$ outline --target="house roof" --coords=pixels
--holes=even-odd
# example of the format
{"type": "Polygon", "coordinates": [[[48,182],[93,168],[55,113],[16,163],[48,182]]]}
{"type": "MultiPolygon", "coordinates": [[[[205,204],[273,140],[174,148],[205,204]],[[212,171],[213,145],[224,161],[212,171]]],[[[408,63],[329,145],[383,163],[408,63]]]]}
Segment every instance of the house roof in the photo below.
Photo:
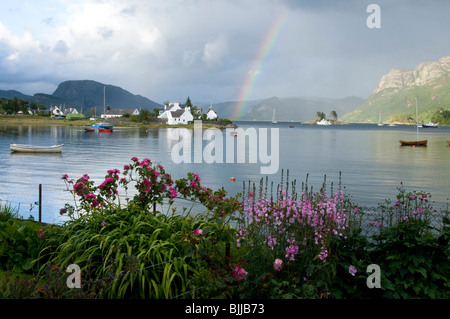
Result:
{"type": "Polygon", "coordinates": [[[172,118],[173,117],[179,117],[186,111],[183,109],[175,111],[171,111],[172,118]]]}

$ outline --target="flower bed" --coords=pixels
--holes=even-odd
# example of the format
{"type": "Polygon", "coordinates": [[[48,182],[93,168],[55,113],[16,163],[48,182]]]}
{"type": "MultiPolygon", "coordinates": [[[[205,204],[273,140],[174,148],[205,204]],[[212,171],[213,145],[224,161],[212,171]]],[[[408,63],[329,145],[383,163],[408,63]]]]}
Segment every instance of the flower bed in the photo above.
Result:
{"type": "Polygon", "coordinates": [[[188,172],[187,177],[174,181],[162,166],[145,159],[132,158],[130,163],[119,169],[108,170],[104,180],[97,185],[86,174],[77,179],[62,176],[75,201],[60,210],[70,218],[59,228],[51,225],[29,227],[4,214],[0,224],[1,248],[0,253],[1,269],[37,275],[37,280],[17,283],[29,289],[15,289],[10,282],[4,283],[1,293],[6,297],[17,297],[18,292],[29,291],[28,297],[139,298],[415,298],[449,298],[449,293],[449,216],[448,209],[437,211],[432,208],[429,194],[407,193],[401,188],[394,204],[387,201],[375,215],[353,204],[340,188],[327,194],[324,186],[319,192],[313,192],[304,187],[300,193],[279,187],[274,197],[260,186],[259,195],[255,189],[229,198],[224,189],[214,190],[201,186],[201,176],[188,172]],[[69,289],[65,283],[71,273],[62,271],[73,265],[80,268],[81,287],[69,289]],[[199,203],[206,208],[203,213],[193,214],[187,209],[178,210],[180,199],[199,203]],[[133,187],[133,195],[121,201],[120,190],[127,192],[133,187]],[[433,226],[431,222],[436,214],[440,214],[440,227],[433,226]],[[15,256],[15,263],[26,266],[13,267],[7,256],[15,256]],[[168,206],[167,212],[156,211],[156,204],[168,206]],[[367,227],[377,230],[369,236],[362,233],[367,227]],[[379,282],[371,284],[369,279],[376,275],[379,282]],[[24,239],[24,245],[17,246],[19,237],[24,239]],[[380,269],[371,277],[370,269],[380,269]]]}

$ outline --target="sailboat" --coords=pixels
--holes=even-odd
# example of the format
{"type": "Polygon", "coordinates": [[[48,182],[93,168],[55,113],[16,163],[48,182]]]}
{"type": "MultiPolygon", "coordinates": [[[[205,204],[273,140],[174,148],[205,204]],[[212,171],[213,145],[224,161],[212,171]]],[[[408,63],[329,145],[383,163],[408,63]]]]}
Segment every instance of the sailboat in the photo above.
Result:
{"type": "Polygon", "coordinates": [[[419,140],[418,131],[419,126],[418,121],[418,113],[417,102],[417,98],[415,98],[416,104],[416,122],[417,136],[417,140],[415,141],[406,141],[400,140],[401,147],[402,146],[427,146],[427,140],[419,140]]]}
{"type": "Polygon", "coordinates": [[[381,114],[380,112],[379,117],[378,126],[384,126],[384,125],[381,121],[381,114]]]}
{"type": "MultiPolygon", "coordinates": [[[[107,122],[98,122],[100,123],[96,123],[85,129],[86,132],[96,132],[100,133],[109,132],[113,132],[113,126],[111,123],[107,122]]],[[[105,85],[104,87],[104,97],[103,95],[104,109],[103,114],[107,113],[106,112],[106,108],[105,89],[105,85]]]]}
{"type": "Polygon", "coordinates": [[[275,119],[275,108],[273,111],[272,124],[277,124],[277,121],[275,119]]]}

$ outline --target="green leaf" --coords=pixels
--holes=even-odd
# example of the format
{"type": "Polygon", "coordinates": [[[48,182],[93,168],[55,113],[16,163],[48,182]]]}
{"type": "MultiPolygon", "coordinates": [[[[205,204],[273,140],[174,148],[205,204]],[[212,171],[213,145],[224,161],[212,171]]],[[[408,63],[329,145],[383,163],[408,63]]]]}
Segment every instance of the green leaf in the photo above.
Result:
{"type": "Polygon", "coordinates": [[[421,273],[424,278],[425,278],[429,277],[427,276],[427,272],[425,268],[421,267],[417,268],[416,270],[421,273]]]}

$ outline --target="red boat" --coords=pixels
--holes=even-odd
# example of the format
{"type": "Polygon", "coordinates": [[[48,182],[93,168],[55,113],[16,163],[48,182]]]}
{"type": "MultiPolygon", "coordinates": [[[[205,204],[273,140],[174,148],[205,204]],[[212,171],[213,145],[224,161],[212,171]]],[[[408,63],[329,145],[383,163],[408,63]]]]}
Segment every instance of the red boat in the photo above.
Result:
{"type": "Polygon", "coordinates": [[[97,132],[102,133],[109,132],[113,132],[113,127],[110,123],[106,122],[101,122],[103,123],[97,123],[88,128],[85,128],[85,131],[88,132],[97,132]]]}

